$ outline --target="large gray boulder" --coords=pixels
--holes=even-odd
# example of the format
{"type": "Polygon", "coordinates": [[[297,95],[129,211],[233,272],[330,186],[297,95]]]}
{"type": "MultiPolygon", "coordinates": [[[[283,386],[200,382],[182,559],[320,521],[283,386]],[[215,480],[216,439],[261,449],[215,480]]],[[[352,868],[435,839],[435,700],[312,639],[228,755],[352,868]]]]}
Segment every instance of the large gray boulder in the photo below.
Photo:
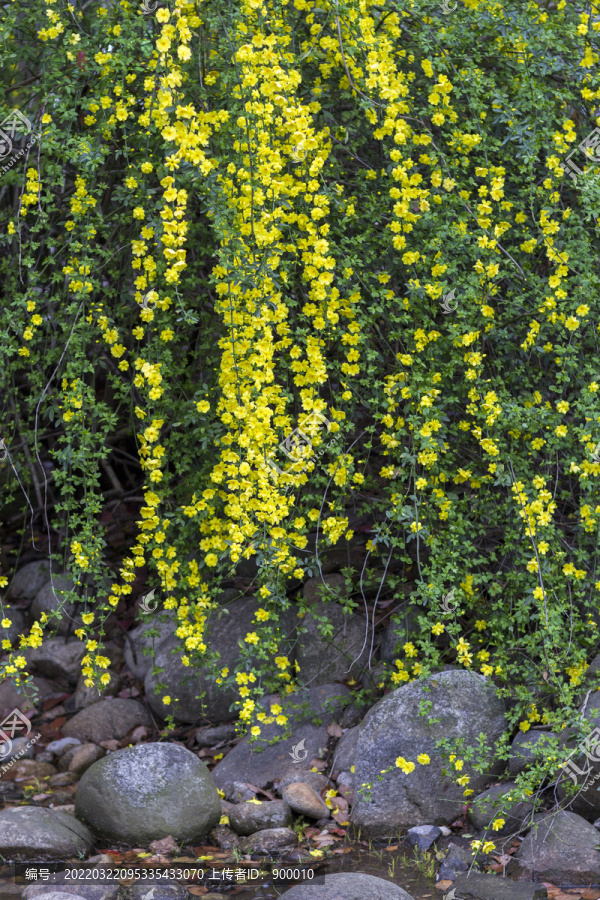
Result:
{"type": "Polygon", "coordinates": [[[50,574],[49,562],[45,560],[36,560],[19,568],[8,588],[6,599],[12,603],[18,603],[23,607],[29,606],[42,586],[49,580],[50,574]]]}
{"type": "MultiPolygon", "coordinates": [[[[466,670],[440,672],[422,682],[414,681],[399,688],[379,701],[367,714],[360,725],[356,753],[355,786],[357,793],[351,821],[362,833],[373,837],[397,834],[399,828],[423,824],[448,824],[460,814],[464,803],[463,787],[456,783],[456,776],[442,774],[442,768],[451,769],[451,764],[444,762],[434,746],[441,739],[464,738],[467,745],[476,744],[481,733],[491,746],[495,745],[505,726],[505,705],[497,696],[492,685],[482,676],[466,670]],[[416,764],[414,771],[407,775],[396,767],[379,782],[380,771],[394,765],[399,755],[416,764]],[[421,701],[432,703],[430,715],[419,715],[421,701]],[[372,783],[370,800],[360,795],[361,785],[372,783]],[[423,766],[416,761],[421,752],[429,755],[431,763],[423,766]]],[[[501,771],[503,764],[491,765],[489,772],[480,774],[466,765],[460,774],[470,776],[469,787],[475,791],[482,790],[493,774],[501,771]]]]}
{"type": "Polygon", "coordinates": [[[511,879],[491,875],[474,873],[459,875],[453,885],[455,900],[547,900],[548,895],[545,885],[534,883],[517,883],[511,879]]]}
{"type": "Polygon", "coordinates": [[[356,752],[359,734],[359,726],[355,726],[344,733],[339,739],[334,752],[332,766],[332,772],[350,771],[355,764],[356,760],[356,752]]]}
{"type": "Polygon", "coordinates": [[[127,666],[137,680],[143,681],[153,666],[153,659],[150,651],[156,650],[163,640],[173,633],[175,628],[175,611],[165,611],[161,610],[160,617],[153,618],[151,622],[143,622],[127,632],[127,636],[124,649],[124,659],[127,666]],[[166,616],[165,622],[161,620],[166,616]]]}
{"type": "Polygon", "coordinates": [[[93,836],[85,825],[67,814],[41,807],[14,807],[0,811],[0,855],[4,860],[61,859],[71,858],[87,852],[93,843],[93,836]]]}
{"type": "Polygon", "coordinates": [[[109,698],[99,701],[81,710],[61,729],[64,736],[78,738],[82,743],[91,742],[99,744],[106,740],[115,739],[119,740],[134,728],[141,725],[150,727],[152,723],[151,715],[143,704],[133,699],[109,698]]]}
{"type": "Polygon", "coordinates": [[[557,793],[562,806],[593,823],[600,815],[600,732],[600,691],[589,696],[587,703],[579,709],[583,719],[591,725],[591,732],[580,741],[574,729],[565,729],[560,736],[561,754],[566,755],[573,751],[559,778],[557,793]]]}
{"type": "Polygon", "coordinates": [[[71,634],[82,625],[81,612],[85,610],[81,602],[66,602],[67,593],[72,591],[74,587],[74,581],[68,576],[58,574],[42,586],[34,598],[30,611],[32,617],[37,621],[44,612],[49,618],[48,631],[61,635],[71,634]],[[56,618],[51,614],[59,611],[60,618],[56,618]]]}
{"type": "Polygon", "coordinates": [[[330,602],[315,602],[299,621],[299,629],[306,629],[305,633],[299,634],[296,656],[296,661],[300,667],[299,678],[302,683],[316,685],[358,676],[368,661],[371,641],[371,633],[367,620],[364,616],[356,614],[346,615],[340,603],[330,602]],[[323,627],[319,620],[324,617],[328,620],[328,634],[322,634],[323,627]]]}
{"type": "Polygon", "coordinates": [[[600,877],[600,856],[598,831],[588,822],[581,817],[571,812],[560,810],[546,816],[532,828],[507,866],[507,873],[521,881],[533,880],[557,884],[587,884],[597,882],[600,877]]]}
{"type": "Polygon", "coordinates": [[[261,737],[252,743],[247,735],[213,769],[212,774],[216,784],[227,793],[232,793],[234,782],[245,781],[263,789],[268,784],[293,774],[295,781],[300,774],[311,769],[311,762],[327,745],[328,740],[327,725],[340,716],[344,701],[351,699],[351,693],[347,687],[337,684],[319,686],[309,690],[299,691],[293,698],[300,708],[295,712],[288,712],[291,735],[272,744],[268,742],[287,734],[285,726],[280,726],[275,723],[261,725],[261,737]]]}
{"type": "Polygon", "coordinates": [[[396,884],[368,874],[347,872],[324,875],[324,883],[313,885],[308,884],[296,885],[282,895],[283,900],[413,900],[412,896],[396,884]]]}
{"type": "MultiPolygon", "coordinates": [[[[214,725],[232,718],[230,707],[237,698],[235,690],[221,688],[206,672],[183,665],[178,647],[180,641],[173,633],[161,641],[156,652],[155,665],[165,670],[155,675],[148,671],[145,678],[145,689],[148,702],[155,714],[163,718],[170,712],[178,722],[198,724],[204,719],[209,719],[214,725]],[[155,688],[159,683],[167,686],[156,695],[155,688]],[[166,694],[172,699],[167,707],[162,699],[166,694]],[[204,699],[197,699],[204,690],[204,699]]],[[[219,667],[227,667],[232,671],[240,654],[240,641],[245,647],[244,638],[250,632],[255,631],[257,626],[254,617],[259,605],[255,597],[240,597],[227,603],[221,612],[212,616],[207,632],[210,649],[220,654],[219,667]]],[[[291,608],[283,617],[281,631],[288,634],[291,629],[294,617],[291,608]]]]}
{"type": "Polygon", "coordinates": [[[85,772],[78,786],[75,801],[75,814],[103,838],[137,846],[147,846],[149,842],[171,835],[176,841],[191,843],[202,840],[219,821],[221,816],[220,799],[207,766],[180,744],[148,743],[114,752],[95,763],[85,772]]]}

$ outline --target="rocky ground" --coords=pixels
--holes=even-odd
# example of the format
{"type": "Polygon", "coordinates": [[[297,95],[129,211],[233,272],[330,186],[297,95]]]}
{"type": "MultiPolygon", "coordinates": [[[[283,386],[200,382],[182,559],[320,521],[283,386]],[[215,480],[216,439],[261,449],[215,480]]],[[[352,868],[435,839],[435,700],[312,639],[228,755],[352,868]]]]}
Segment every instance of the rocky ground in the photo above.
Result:
{"type": "MultiPolygon", "coordinates": [[[[410,617],[401,605],[378,623],[371,671],[362,647],[368,623],[363,615],[346,616],[337,600],[344,590],[344,578],[335,571],[302,586],[308,606],[308,633],[297,641],[295,653],[306,681],[291,717],[291,734],[279,741],[285,730],[276,724],[264,726],[260,743],[251,748],[248,737],[239,737],[229,709],[232,700],[199,677],[187,684],[182,680],[187,671],[170,652],[176,645],[170,621],[160,625],[155,661],[166,669],[160,677],[174,698],[175,731],[165,733],[164,706],[156,695],[145,625],[116,619],[106,651],[110,659],[110,682],[101,692],[85,687],[79,672],[84,645],[70,634],[76,625],[64,618],[56,636],[26,655],[38,697],[26,699],[9,683],[0,684],[0,720],[17,708],[31,721],[31,732],[16,740],[0,760],[0,855],[4,861],[78,861],[97,869],[128,865],[151,867],[200,861],[217,868],[260,866],[268,862],[311,865],[318,874],[326,862],[368,846],[411,857],[431,873],[431,894],[456,900],[561,900],[569,898],[599,899],[600,867],[600,793],[593,789],[570,804],[549,790],[542,811],[533,816],[530,804],[504,805],[506,825],[492,836],[499,850],[474,860],[470,841],[487,836],[500,801],[530,757],[532,743],[544,737],[541,730],[515,736],[507,769],[497,766],[482,774],[468,770],[475,798],[466,806],[462,787],[446,777],[434,744],[442,738],[462,737],[474,744],[481,733],[493,744],[505,727],[505,707],[484,677],[462,669],[447,666],[425,685],[412,681],[369,703],[356,701],[357,689],[377,683],[383,663],[393,658],[396,644],[410,635],[410,617]],[[322,612],[322,591],[327,592],[335,633],[332,641],[321,640],[311,617],[322,612]],[[432,760],[408,775],[396,768],[381,780],[376,777],[400,756],[413,760],[424,752],[432,760]],[[420,701],[432,700],[436,722],[418,715],[420,701]],[[205,716],[195,698],[201,688],[208,692],[205,716]],[[363,783],[373,783],[368,800],[358,790],[363,783]]],[[[402,868],[382,866],[382,878],[359,872],[328,873],[323,887],[300,885],[277,891],[289,899],[412,900],[402,886],[402,868]]],[[[20,569],[7,595],[13,638],[42,612],[51,612],[56,603],[45,562],[30,562],[20,569]]],[[[257,606],[255,598],[232,588],[222,595],[229,612],[212,636],[225,666],[235,663],[238,639],[248,631],[257,606]]],[[[142,900],[141,885],[86,884],[75,891],[86,900],[113,900],[126,889],[131,900],[142,900]]],[[[64,884],[27,886],[24,900],[56,900],[74,888],[64,884]]],[[[218,887],[192,886],[190,892],[209,897],[241,890],[226,883],[218,887]]],[[[183,888],[157,885],[153,900],[176,900],[183,888]]],[[[22,889],[0,881],[0,898],[20,895],[22,889]]],[[[585,712],[593,720],[600,705],[592,695],[585,712]]],[[[282,698],[273,694],[262,701],[266,710],[282,698]]]]}

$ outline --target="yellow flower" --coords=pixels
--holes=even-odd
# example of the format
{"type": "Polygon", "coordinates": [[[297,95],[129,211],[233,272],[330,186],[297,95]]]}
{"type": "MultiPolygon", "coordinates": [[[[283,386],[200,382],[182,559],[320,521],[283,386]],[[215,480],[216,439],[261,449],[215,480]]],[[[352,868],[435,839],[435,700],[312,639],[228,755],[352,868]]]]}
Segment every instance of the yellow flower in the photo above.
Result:
{"type": "Polygon", "coordinates": [[[421,765],[426,765],[430,764],[430,757],[425,753],[421,753],[423,754],[418,755],[417,760],[421,765]]]}
{"type": "Polygon", "coordinates": [[[94,613],[86,613],[82,615],[82,621],[87,625],[91,624],[94,620],[95,616],[94,617],[94,613]]]}

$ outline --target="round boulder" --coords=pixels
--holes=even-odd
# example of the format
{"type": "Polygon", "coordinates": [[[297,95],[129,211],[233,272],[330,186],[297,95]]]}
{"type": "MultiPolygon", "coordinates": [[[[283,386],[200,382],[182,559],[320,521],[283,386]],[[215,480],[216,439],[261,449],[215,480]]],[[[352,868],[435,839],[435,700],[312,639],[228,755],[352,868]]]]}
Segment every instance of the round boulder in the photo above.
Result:
{"type": "MultiPolygon", "coordinates": [[[[408,683],[387,695],[370,709],[359,727],[356,749],[355,784],[358,794],[352,814],[352,823],[371,838],[395,835],[401,827],[425,824],[446,825],[460,814],[464,803],[463,786],[456,783],[455,778],[442,772],[448,765],[436,749],[437,742],[443,739],[464,738],[466,745],[476,745],[482,733],[493,748],[505,728],[505,704],[497,697],[494,687],[482,676],[469,671],[456,669],[439,673],[425,680],[408,683]],[[394,764],[399,756],[415,764],[415,770],[406,774],[394,764]],[[370,796],[360,794],[361,785],[371,783],[370,796]],[[430,714],[420,715],[421,703],[430,703],[430,714]],[[422,765],[416,760],[420,754],[428,754],[429,763],[422,765]],[[380,772],[391,767],[392,771],[379,781],[380,772]]],[[[502,770],[502,764],[491,762],[489,773],[479,773],[466,765],[461,774],[470,777],[469,787],[478,792],[485,788],[492,775],[502,770]]]]}
{"type": "MultiPolygon", "coordinates": [[[[154,713],[163,718],[171,712],[176,722],[197,724],[205,717],[215,724],[230,720],[232,715],[230,708],[237,696],[234,690],[219,687],[207,671],[186,667],[181,660],[181,652],[176,652],[182,641],[171,632],[157,647],[154,664],[164,670],[154,675],[151,666],[145,677],[145,689],[147,700],[154,713]],[[171,696],[171,703],[166,707],[162,699],[165,694],[171,696]],[[159,683],[167,686],[157,694],[155,690],[159,683]]],[[[232,590],[222,594],[222,609],[211,611],[211,618],[208,624],[208,638],[211,649],[220,655],[219,665],[233,669],[239,657],[239,644],[255,627],[254,618],[260,603],[253,597],[239,597],[230,600],[230,594],[238,593],[232,590]]],[[[281,633],[287,635],[294,626],[294,612],[290,609],[281,615],[281,633]]]]}
{"type": "Polygon", "coordinates": [[[324,875],[324,884],[312,885],[308,883],[294,886],[282,895],[282,900],[332,900],[378,900],[414,900],[411,896],[400,887],[390,882],[368,874],[347,872],[324,875]]]}
{"type": "Polygon", "coordinates": [[[195,842],[203,839],[221,818],[221,805],[219,795],[206,765],[184,747],[175,744],[150,743],[114,752],[95,763],[85,772],[78,786],[75,803],[75,815],[104,838],[137,846],[146,846],[151,842],[171,835],[177,842],[195,842]]]}

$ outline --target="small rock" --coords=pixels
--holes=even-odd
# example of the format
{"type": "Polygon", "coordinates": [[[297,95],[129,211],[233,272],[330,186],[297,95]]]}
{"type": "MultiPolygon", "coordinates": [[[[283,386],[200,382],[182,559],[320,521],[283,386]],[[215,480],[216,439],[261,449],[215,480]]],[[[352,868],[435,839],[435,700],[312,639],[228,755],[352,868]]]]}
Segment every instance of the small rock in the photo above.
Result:
{"type": "Polygon", "coordinates": [[[389,881],[364,873],[341,872],[324,875],[324,884],[314,885],[306,884],[296,885],[282,895],[282,900],[414,900],[411,896],[399,886],[389,881]]]}
{"type": "Polygon", "coordinates": [[[144,705],[137,700],[114,698],[108,698],[100,701],[78,712],[62,729],[64,735],[78,738],[83,742],[93,742],[98,744],[109,739],[122,739],[130,730],[140,725],[152,726],[152,720],[148,711],[144,705]]]}
{"type": "Polygon", "coordinates": [[[353,790],[354,786],[354,774],[349,771],[341,771],[336,780],[338,785],[350,790],[353,790]]]}
{"type": "Polygon", "coordinates": [[[406,838],[407,841],[411,847],[415,847],[420,851],[427,851],[443,833],[439,827],[428,825],[422,825],[409,829],[406,838]]]}
{"type": "Polygon", "coordinates": [[[55,860],[71,858],[87,852],[94,842],[93,836],[85,825],[75,819],[56,810],[51,810],[41,807],[14,807],[0,811],[0,854],[5,860],[46,858],[55,860]]]}
{"type": "Polygon", "coordinates": [[[36,758],[38,762],[47,762],[53,764],[57,758],[52,753],[45,751],[41,751],[43,752],[37,754],[36,758]]]}
{"type": "Polygon", "coordinates": [[[69,764],[68,771],[79,777],[94,763],[106,756],[106,749],[93,743],[86,743],[74,749],[74,752],[69,764]]]}
{"type": "Polygon", "coordinates": [[[54,706],[50,709],[42,714],[43,719],[46,721],[51,721],[59,717],[66,717],[70,712],[64,704],[61,704],[54,706]]]}
{"type": "Polygon", "coordinates": [[[237,804],[254,799],[256,795],[254,791],[249,788],[245,783],[236,781],[225,786],[225,793],[228,800],[233,804],[237,804]]]}
{"type": "Polygon", "coordinates": [[[224,724],[216,726],[203,726],[196,731],[195,739],[197,746],[201,748],[206,747],[210,747],[221,742],[233,740],[236,736],[236,727],[234,722],[230,724],[224,724]]]}
{"type": "Polygon", "coordinates": [[[73,747],[79,746],[82,742],[77,738],[69,737],[68,737],[53,741],[46,746],[46,751],[51,753],[60,758],[67,750],[73,747]]]}
{"type": "Polygon", "coordinates": [[[516,883],[510,879],[492,875],[471,873],[458,876],[453,886],[455,900],[547,900],[548,895],[546,887],[542,884],[530,883],[516,883]]]}
{"type": "Polygon", "coordinates": [[[121,688],[122,681],[119,675],[111,669],[105,670],[110,677],[110,682],[106,685],[102,685],[99,690],[95,685],[90,687],[85,685],[86,677],[82,674],[79,679],[73,698],[73,705],[75,709],[82,709],[90,706],[103,698],[116,695],[121,688]]]}
{"type": "Polygon", "coordinates": [[[449,879],[454,882],[458,875],[465,872],[470,869],[473,864],[473,854],[465,848],[451,842],[448,846],[448,850],[444,859],[438,871],[438,876],[439,880],[449,879]]]}
{"type": "Polygon", "coordinates": [[[18,780],[36,778],[41,780],[48,776],[56,774],[57,770],[52,764],[30,759],[25,759],[14,764],[7,774],[9,774],[9,780],[18,780]]]}
{"type": "Polygon", "coordinates": [[[71,747],[64,752],[58,760],[57,767],[60,772],[64,772],[68,771],[71,762],[77,750],[79,745],[71,747]]]}
{"type": "Polygon", "coordinates": [[[50,776],[48,784],[49,782],[50,787],[62,787],[71,785],[77,782],[77,776],[71,772],[63,772],[50,776]]]}
{"type": "Polygon", "coordinates": [[[278,783],[277,790],[281,793],[288,785],[300,783],[307,784],[318,794],[324,789],[332,786],[332,782],[324,775],[318,772],[293,770],[285,775],[278,783]]]}
{"type": "Polygon", "coordinates": [[[92,765],[83,775],[77,789],[75,805],[78,818],[88,822],[97,833],[110,840],[131,844],[138,847],[171,835],[176,841],[192,843],[202,840],[221,818],[220,800],[210,773],[205,764],[183,746],[164,743],[146,743],[113,752],[92,765]]]}
{"type": "Polygon", "coordinates": [[[287,785],[282,792],[282,798],[289,806],[293,812],[315,819],[329,818],[330,814],[329,809],[315,790],[307,784],[301,782],[298,782],[287,785]]]}
{"type": "Polygon", "coordinates": [[[244,854],[264,856],[268,856],[272,854],[282,854],[298,845],[298,837],[291,828],[283,827],[259,831],[245,838],[241,844],[241,849],[244,854]]]}
{"type": "Polygon", "coordinates": [[[240,838],[232,829],[225,825],[217,825],[210,833],[208,839],[211,845],[218,847],[223,850],[231,850],[238,849],[240,845],[240,838]]]}
{"type": "Polygon", "coordinates": [[[22,759],[29,759],[34,757],[34,747],[29,737],[22,737],[20,738],[13,738],[10,744],[0,744],[0,762],[4,764],[17,758],[22,759]]]}
{"type": "Polygon", "coordinates": [[[247,836],[266,829],[274,830],[283,829],[292,824],[292,816],[290,807],[283,799],[274,801],[254,802],[246,802],[233,806],[229,813],[230,824],[238,835],[247,836]]]}

